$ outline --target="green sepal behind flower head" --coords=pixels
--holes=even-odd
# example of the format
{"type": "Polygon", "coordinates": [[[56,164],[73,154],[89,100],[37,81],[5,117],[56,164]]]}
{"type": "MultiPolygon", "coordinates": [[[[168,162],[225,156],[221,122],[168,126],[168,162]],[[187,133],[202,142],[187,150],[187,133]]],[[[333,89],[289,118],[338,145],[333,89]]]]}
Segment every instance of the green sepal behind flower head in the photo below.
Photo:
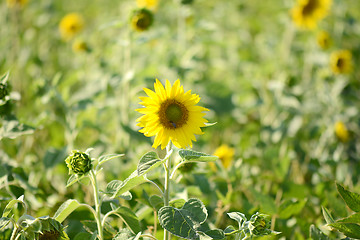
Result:
{"type": "Polygon", "coordinates": [[[78,151],[79,150],[73,150],[71,155],[67,157],[65,161],[69,170],[69,174],[76,174],[80,176],[81,176],[89,172],[92,168],[92,161],[87,153],[78,151]]]}
{"type": "Polygon", "coordinates": [[[35,240],[33,239],[40,240],[69,240],[68,236],[64,231],[64,227],[59,222],[52,218],[47,216],[45,217],[41,217],[34,219],[28,218],[21,222],[21,229],[18,233],[18,239],[35,240]]]}

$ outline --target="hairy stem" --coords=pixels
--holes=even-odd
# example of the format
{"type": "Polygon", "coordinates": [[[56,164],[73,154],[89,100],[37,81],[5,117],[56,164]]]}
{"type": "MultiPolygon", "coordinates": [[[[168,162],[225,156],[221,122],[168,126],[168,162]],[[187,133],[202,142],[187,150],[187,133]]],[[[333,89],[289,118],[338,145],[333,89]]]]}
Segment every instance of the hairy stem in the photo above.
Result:
{"type": "Polygon", "coordinates": [[[90,178],[93,186],[95,203],[95,210],[96,214],[95,217],[97,224],[98,230],[98,234],[99,240],[103,240],[103,227],[101,219],[101,204],[99,194],[98,186],[95,173],[92,169],[90,173],[90,178]]]}
{"type": "MultiPolygon", "coordinates": [[[[169,151],[170,153],[172,146],[170,141],[166,148],[167,155],[167,159],[164,166],[165,170],[165,176],[164,195],[164,206],[169,206],[170,188],[170,182],[171,164],[171,156],[169,155],[169,151]]],[[[172,237],[170,237],[170,232],[168,232],[165,228],[164,230],[164,240],[168,240],[172,237]]]]}

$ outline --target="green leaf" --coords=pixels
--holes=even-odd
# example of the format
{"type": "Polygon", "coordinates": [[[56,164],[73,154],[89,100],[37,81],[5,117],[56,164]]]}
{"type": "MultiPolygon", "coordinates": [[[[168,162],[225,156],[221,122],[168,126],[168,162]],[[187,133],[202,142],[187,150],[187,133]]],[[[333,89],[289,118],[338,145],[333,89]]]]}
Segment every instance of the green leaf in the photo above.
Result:
{"type": "Polygon", "coordinates": [[[141,232],[140,232],[135,236],[129,229],[123,228],[125,229],[121,229],[112,240],[136,240],[140,238],[141,232]]]}
{"type": "Polygon", "coordinates": [[[197,199],[189,199],[183,206],[181,209],[178,209],[170,206],[166,206],[161,208],[158,213],[161,226],[173,234],[180,237],[187,239],[199,239],[200,237],[197,231],[201,224],[205,222],[208,216],[207,211],[205,207],[201,201],[197,199]]]}
{"type": "Polygon", "coordinates": [[[0,82],[0,83],[4,83],[3,84],[7,82],[9,77],[9,71],[7,72],[2,76],[1,75],[0,82]]]}
{"type": "Polygon", "coordinates": [[[219,159],[217,156],[214,156],[203,153],[190,150],[186,150],[183,149],[179,150],[179,152],[180,157],[185,161],[200,162],[210,162],[215,161],[219,159]]]}
{"type": "Polygon", "coordinates": [[[124,154],[108,154],[110,155],[105,155],[100,157],[98,160],[98,166],[99,166],[105,163],[106,162],[111,160],[115,158],[124,156],[124,154]]]}
{"type": "Polygon", "coordinates": [[[5,217],[1,217],[0,220],[0,230],[1,230],[7,226],[10,222],[11,221],[10,218],[5,217]]]}
{"type": "Polygon", "coordinates": [[[141,158],[138,165],[137,169],[138,173],[138,175],[141,175],[147,171],[150,167],[156,163],[161,161],[158,156],[156,152],[149,152],[145,154],[144,154],[141,158]]]}
{"type": "Polygon", "coordinates": [[[355,214],[348,216],[348,217],[337,220],[337,222],[346,223],[353,223],[360,224],[360,213],[355,213],[355,214]]]}
{"type": "Polygon", "coordinates": [[[68,187],[72,185],[78,181],[79,179],[79,177],[75,174],[71,174],[69,178],[68,179],[66,187],[68,187]]]}
{"type": "Polygon", "coordinates": [[[126,179],[123,182],[118,180],[112,181],[107,185],[106,190],[106,194],[107,194],[111,195],[111,199],[119,196],[137,186],[147,181],[145,177],[146,174],[157,167],[163,163],[167,159],[159,160],[154,160],[155,156],[153,152],[149,152],[142,157],[138,166],[138,169],[136,170],[126,179]]]}
{"type": "Polygon", "coordinates": [[[60,206],[53,217],[56,220],[61,223],[65,220],[68,215],[69,215],[81,205],[77,200],[73,199],[69,199],[60,206]]]}
{"type": "Polygon", "coordinates": [[[277,208],[274,199],[269,196],[257,191],[253,188],[250,188],[251,193],[259,204],[259,205],[262,210],[262,212],[269,213],[267,214],[273,215],[277,213],[277,208]]]}
{"type": "Polygon", "coordinates": [[[231,235],[237,232],[237,231],[234,226],[230,225],[231,226],[227,226],[224,231],[225,235],[231,235]]]}
{"type": "Polygon", "coordinates": [[[18,122],[18,120],[2,120],[2,125],[0,128],[0,140],[4,138],[14,139],[19,136],[27,134],[31,134],[34,132],[34,128],[24,124],[18,122]]]}
{"type": "Polygon", "coordinates": [[[285,200],[280,206],[278,210],[279,217],[283,219],[287,219],[291,217],[293,215],[295,215],[301,212],[304,207],[306,203],[306,200],[285,200]]]}
{"type": "Polygon", "coordinates": [[[239,224],[239,228],[243,222],[247,221],[247,220],[244,214],[239,212],[231,212],[226,214],[232,219],[238,222],[239,224]]]}
{"type": "Polygon", "coordinates": [[[334,222],[336,223],[327,224],[331,227],[336,229],[341,232],[348,237],[358,239],[360,239],[360,226],[356,224],[352,223],[348,223],[334,222]]]}
{"type": "Polygon", "coordinates": [[[328,210],[329,209],[327,209],[324,207],[322,207],[322,212],[326,222],[328,224],[334,223],[335,221],[328,210]]]}
{"type": "Polygon", "coordinates": [[[26,213],[26,205],[24,201],[24,195],[23,195],[18,198],[19,199],[14,199],[9,202],[6,206],[3,212],[2,217],[4,218],[8,217],[11,212],[13,209],[15,204],[20,203],[24,206],[25,211],[26,213]]]}
{"type": "Polygon", "coordinates": [[[96,239],[96,235],[95,234],[95,238],[92,236],[94,235],[87,232],[81,232],[79,233],[75,236],[74,240],[94,240],[96,239]]]}
{"type": "Polygon", "coordinates": [[[330,240],[330,238],[325,235],[317,228],[313,225],[311,225],[310,228],[310,238],[313,240],[330,240]]]}
{"type": "Polygon", "coordinates": [[[200,239],[204,239],[204,237],[202,237],[202,236],[206,235],[205,237],[209,239],[224,239],[225,237],[224,231],[219,229],[214,229],[212,230],[206,231],[206,232],[202,234],[200,231],[200,235],[203,235],[201,236],[200,237],[200,239]]]}
{"type": "Polygon", "coordinates": [[[359,212],[360,210],[360,195],[356,193],[351,192],[345,189],[341,185],[336,183],[337,187],[337,189],[343,199],[348,207],[352,210],[356,212],[359,212]]]}
{"type": "Polygon", "coordinates": [[[173,200],[169,202],[169,204],[171,207],[178,208],[182,208],[186,202],[184,199],[175,199],[177,200],[173,200]]]}
{"type": "Polygon", "coordinates": [[[135,234],[141,231],[141,228],[137,217],[133,211],[127,207],[121,206],[116,211],[116,213],[118,213],[126,224],[135,234]]]}
{"type": "Polygon", "coordinates": [[[152,207],[157,211],[164,205],[164,201],[162,197],[156,195],[152,195],[149,199],[149,201],[152,207]]]}

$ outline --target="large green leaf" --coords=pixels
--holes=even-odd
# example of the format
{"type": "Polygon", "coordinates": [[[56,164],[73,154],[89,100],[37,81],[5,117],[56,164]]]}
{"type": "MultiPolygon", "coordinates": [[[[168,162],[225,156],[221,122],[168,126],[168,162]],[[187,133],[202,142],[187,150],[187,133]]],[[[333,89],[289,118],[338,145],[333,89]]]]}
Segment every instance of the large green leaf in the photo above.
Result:
{"type": "Polygon", "coordinates": [[[360,195],[356,193],[351,192],[347,190],[339,184],[335,184],[337,185],[337,189],[343,199],[348,207],[352,210],[356,212],[359,212],[360,210],[360,195]]]}
{"type": "Polygon", "coordinates": [[[358,239],[360,239],[360,226],[356,224],[352,223],[348,223],[334,222],[336,223],[332,223],[328,225],[338,230],[348,237],[358,239]]]}
{"type": "Polygon", "coordinates": [[[154,169],[163,163],[166,159],[161,160],[157,159],[157,155],[153,152],[148,152],[150,153],[145,154],[140,160],[137,170],[134,171],[128,178],[123,181],[116,180],[109,183],[106,188],[106,194],[109,194],[113,198],[117,197],[124,193],[141,184],[147,181],[145,177],[147,173],[154,169]]]}
{"type": "Polygon", "coordinates": [[[60,206],[53,217],[56,220],[61,223],[62,222],[65,220],[68,215],[69,215],[81,205],[77,200],[73,199],[69,199],[60,206]]]}
{"type": "Polygon", "coordinates": [[[349,216],[345,218],[337,220],[337,222],[346,223],[353,223],[360,224],[360,213],[356,213],[354,214],[349,216]]]}
{"type": "Polygon", "coordinates": [[[216,156],[214,156],[203,153],[190,150],[186,150],[183,149],[179,150],[179,152],[180,157],[185,161],[202,162],[210,162],[215,161],[219,158],[216,156]]]}
{"type": "Polygon", "coordinates": [[[158,211],[159,219],[161,226],[173,234],[180,237],[187,239],[201,239],[197,231],[201,224],[205,222],[208,216],[207,211],[204,205],[200,200],[196,199],[189,199],[183,206],[181,209],[176,208],[169,206],[164,206],[158,211]]]}

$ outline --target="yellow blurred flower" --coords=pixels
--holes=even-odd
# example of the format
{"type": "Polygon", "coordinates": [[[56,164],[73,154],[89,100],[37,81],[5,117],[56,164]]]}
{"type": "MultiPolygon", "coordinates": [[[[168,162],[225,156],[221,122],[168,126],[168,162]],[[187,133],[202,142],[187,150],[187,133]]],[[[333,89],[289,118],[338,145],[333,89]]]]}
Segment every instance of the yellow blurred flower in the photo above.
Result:
{"type": "Polygon", "coordinates": [[[348,142],[350,137],[349,134],[349,132],[347,128],[343,122],[339,121],[338,120],[335,124],[334,128],[337,138],[343,142],[348,142]]]}
{"type": "Polygon", "coordinates": [[[158,6],[159,0],[136,0],[136,3],[139,8],[146,8],[152,10],[156,10],[158,6]]]}
{"type": "Polygon", "coordinates": [[[144,8],[142,8],[134,11],[131,18],[131,25],[133,29],[140,32],[143,31],[147,30],[152,24],[153,22],[153,16],[152,12],[144,8]]]}
{"type": "Polygon", "coordinates": [[[224,167],[227,168],[230,166],[233,160],[235,151],[234,148],[232,148],[227,145],[222,145],[216,149],[214,153],[215,156],[219,157],[224,167]]]}
{"type": "Polygon", "coordinates": [[[73,51],[76,52],[85,52],[89,51],[89,48],[85,41],[78,39],[77,39],[73,42],[72,47],[73,51]]]}
{"type": "Polygon", "coordinates": [[[330,0],[298,0],[297,4],[292,8],[291,12],[292,18],[294,22],[298,27],[306,29],[312,29],[316,27],[318,21],[324,18],[328,13],[329,12],[332,1],[330,0]]]}
{"type": "Polygon", "coordinates": [[[348,50],[339,50],[334,52],[333,52],[330,57],[330,64],[332,71],[336,74],[350,73],[352,70],[352,55],[350,51],[348,50]]]}
{"type": "Polygon", "coordinates": [[[7,6],[10,8],[18,7],[22,7],[26,5],[28,2],[28,0],[7,0],[7,6]]]}
{"type": "Polygon", "coordinates": [[[83,30],[84,26],[84,20],[82,16],[78,13],[70,13],[65,16],[64,16],[60,22],[59,27],[60,32],[62,37],[66,40],[70,40],[72,38],[77,34],[83,30]]]}
{"type": "Polygon", "coordinates": [[[331,43],[331,39],[329,33],[325,31],[320,31],[317,35],[317,42],[319,46],[323,49],[328,49],[330,47],[331,43]]]}
{"type": "Polygon", "coordinates": [[[200,101],[200,97],[196,94],[192,94],[191,90],[184,92],[183,86],[180,85],[180,80],[176,80],[172,87],[170,83],[167,79],[164,87],[159,80],[156,80],[154,86],[155,92],[147,88],[144,88],[145,93],[149,96],[139,98],[143,101],[139,103],[145,107],[137,109],[135,110],[145,115],[139,117],[136,121],[139,123],[136,125],[143,128],[138,131],[148,137],[155,136],[153,148],[156,148],[160,145],[163,150],[170,141],[178,148],[185,148],[188,146],[192,147],[192,141],[196,141],[195,134],[199,135],[203,133],[200,127],[205,127],[207,120],[202,117],[205,115],[204,111],[208,111],[208,109],[195,105],[200,101]]]}

